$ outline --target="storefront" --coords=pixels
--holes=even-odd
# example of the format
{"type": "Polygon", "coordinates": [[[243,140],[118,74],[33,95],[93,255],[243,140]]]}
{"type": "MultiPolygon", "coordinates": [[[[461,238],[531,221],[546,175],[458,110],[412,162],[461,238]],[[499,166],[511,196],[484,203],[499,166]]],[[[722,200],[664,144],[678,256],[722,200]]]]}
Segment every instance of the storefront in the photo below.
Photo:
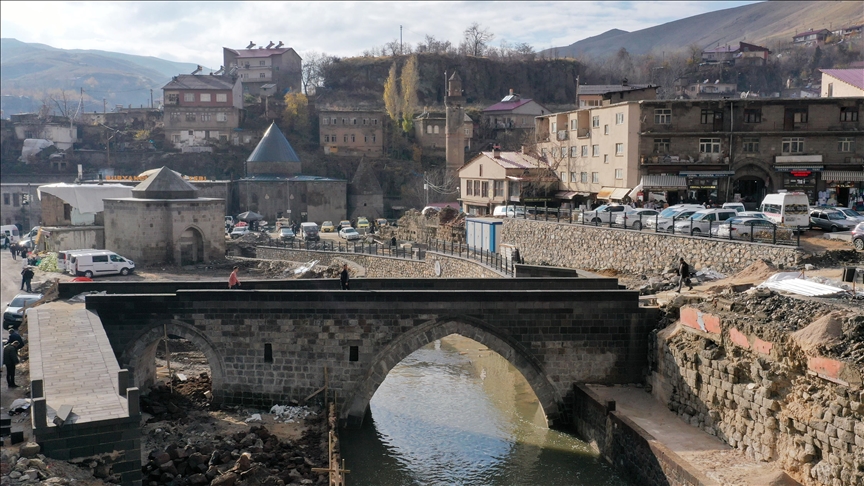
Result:
{"type": "Polygon", "coordinates": [[[734,175],[734,171],[681,171],[678,176],[686,177],[687,185],[687,199],[700,203],[719,202],[719,198],[720,194],[718,189],[721,179],[725,179],[728,185],[728,178],[734,175]]]}
{"type": "Polygon", "coordinates": [[[778,173],[779,189],[789,192],[803,192],[807,195],[811,205],[816,205],[819,201],[819,196],[817,190],[817,182],[819,178],[819,174],[825,168],[822,164],[822,155],[803,155],[799,156],[776,156],[774,170],[778,173]]]}
{"type": "Polygon", "coordinates": [[[644,175],[639,185],[642,186],[642,192],[636,194],[642,202],[647,202],[651,200],[658,202],[665,202],[671,205],[678,204],[686,197],[687,183],[687,178],[679,175],[644,175]]]}
{"type": "Polygon", "coordinates": [[[858,210],[864,210],[864,171],[860,170],[856,171],[845,171],[827,170],[820,173],[823,184],[823,190],[818,192],[818,200],[820,204],[833,205],[847,207],[858,210]]]}

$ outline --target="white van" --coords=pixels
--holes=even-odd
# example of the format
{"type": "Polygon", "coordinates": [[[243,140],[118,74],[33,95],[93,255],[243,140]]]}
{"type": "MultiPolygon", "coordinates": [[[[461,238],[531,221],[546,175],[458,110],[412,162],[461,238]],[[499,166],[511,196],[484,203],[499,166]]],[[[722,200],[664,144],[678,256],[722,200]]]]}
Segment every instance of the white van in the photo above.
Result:
{"type": "Polygon", "coordinates": [[[64,250],[58,252],[58,269],[62,269],[62,273],[69,273],[74,275],[74,266],[71,261],[74,255],[87,253],[96,251],[98,250],[92,249],[78,249],[76,250],[64,250]]]}
{"type": "Polygon", "coordinates": [[[506,206],[496,206],[493,210],[492,216],[521,217],[525,216],[525,206],[518,206],[508,205],[506,206]]]}
{"type": "Polygon", "coordinates": [[[743,203],[739,202],[725,202],[727,203],[723,203],[722,208],[725,209],[734,209],[736,212],[741,213],[745,211],[746,209],[743,203]]]}
{"type": "Polygon", "coordinates": [[[97,250],[84,253],[73,255],[71,261],[74,269],[73,274],[77,276],[84,276],[90,278],[101,275],[119,274],[124,276],[134,271],[135,267],[134,262],[118,255],[113,252],[105,250],[97,250]]]}
{"type": "Polygon", "coordinates": [[[797,229],[797,230],[806,229],[810,226],[809,211],[809,200],[806,194],[799,192],[786,192],[788,193],[770,194],[766,195],[761,204],[759,211],[764,213],[768,219],[777,224],[797,229]]]}
{"type": "Polygon", "coordinates": [[[319,228],[317,224],[313,222],[304,222],[300,224],[300,233],[304,241],[320,241],[319,228]]]}
{"type": "Polygon", "coordinates": [[[0,227],[0,231],[2,231],[2,234],[9,238],[9,244],[17,243],[20,239],[20,233],[16,225],[2,225],[0,227]]]}

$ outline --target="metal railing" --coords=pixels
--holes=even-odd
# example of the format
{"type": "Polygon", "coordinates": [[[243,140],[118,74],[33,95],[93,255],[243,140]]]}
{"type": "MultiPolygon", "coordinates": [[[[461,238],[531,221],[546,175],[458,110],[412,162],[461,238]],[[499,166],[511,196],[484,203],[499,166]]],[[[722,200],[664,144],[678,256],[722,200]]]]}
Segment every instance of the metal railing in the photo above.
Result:
{"type": "Polygon", "coordinates": [[[271,238],[266,246],[296,250],[329,252],[340,253],[377,255],[403,259],[420,261],[425,260],[425,250],[412,248],[403,248],[386,243],[358,241],[335,242],[331,240],[312,241],[298,240],[286,240],[271,238]]]}
{"type": "Polygon", "coordinates": [[[515,265],[511,258],[506,258],[501,254],[482,249],[471,247],[465,244],[450,242],[438,239],[430,238],[426,243],[429,251],[433,251],[447,255],[456,256],[477,261],[488,267],[506,275],[513,276],[515,269],[515,265]]]}
{"type": "Polygon", "coordinates": [[[506,217],[520,219],[623,229],[635,231],[675,235],[695,236],[727,240],[788,246],[800,246],[800,236],[803,228],[792,228],[773,224],[767,225],[710,221],[704,222],[685,219],[677,220],[655,216],[625,216],[626,212],[599,212],[582,209],[578,210],[532,206],[507,205],[504,211],[506,217]]]}

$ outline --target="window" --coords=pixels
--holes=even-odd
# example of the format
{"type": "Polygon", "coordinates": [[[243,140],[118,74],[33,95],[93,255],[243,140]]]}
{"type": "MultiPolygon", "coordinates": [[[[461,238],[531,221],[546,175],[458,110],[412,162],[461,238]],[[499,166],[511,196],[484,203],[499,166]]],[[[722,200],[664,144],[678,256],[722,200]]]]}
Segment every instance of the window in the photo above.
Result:
{"type": "Polygon", "coordinates": [[[369,139],[368,141],[369,137],[368,136],[364,136],[364,143],[368,143],[369,139]]]}
{"type": "Polygon", "coordinates": [[[194,134],[193,130],[188,130],[188,134],[189,136],[193,136],[194,134]]]}
{"type": "Polygon", "coordinates": [[[347,118],[342,118],[342,125],[346,125],[347,123],[347,118]]]}
{"type": "Polygon", "coordinates": [[[474,182],[473,180],[474,186],[474,195],[476,196],[480,196],[481,192],[480,186],[480,182],[479,180],[475,180],[474,182]]]}
{"type": "Polygon", "coordinates": [[[368,123],[369,119],[367,118],[363,118],[363,125],[368,125],[368,123]]]}
{"type": "Polygon", "coordinates": [[[20,205],[20,193],[13,193],[12,196],[13,202],[13,206],[15,207],[19,207],[20,205]]]}
{"type": "Polygon", "coordinates": [[[609,134],[609,125],[607,124],[605,125],[604,126],[604,134],[607,135],[609,134]]]}
{"type": "Polygon", "coordinates": [[[665,138],[663,139],[654,139],[654,153],[663,154],[669,153],[671,144],[671,139],[665,138]]]}
{"type": "Polygon", "coordinates": [[[170,119],[172,122],[181,120],[180,119],[180,113],[178,112],[171,112],[170,115],[170,119]]]}
{"type": "Polygon", "coordinates": [[[624,113],[616,113],[615,124],[618,125],[623,124],[624,122],[624,113]]]}
{"type": "Polygon", "coordinates": [[[592,127],[595,128],[599,128],[600,124],[600,117],[598,116],[593,116],[592,119],[592,127]]]}
{"type": "Polygon", "coordinates": [[[654,109],[654,124],[667,124],[671,123],[671,109],[654,109]]]}
{"type": "Polygon", "coordinates": [[[855,152],[855,145],[853,137],[842,137],[838,139],[838,152],[855,152]]]}
{"type": "Polygon", "coordinates": [[[439,134],[439,129],[440,127],[436,125],[435,127],[434,125],[434,134],[439,134]]]}
{"type": "Polygon", "coordinates": [[[599,145],[592,145],[592,156],[596,157],[600,155],[600,149],[599,145]]]}
{"type": "Polygon", "coordinates": [[[323,117],[322,124],[325,125],[329,125],[329,119],[330,118],[326,117],[324,119],[323,117]]]}
{"type": "Polygon", "coordinates": [[[171,94],[167,94],[167,97],[166,104],[170,105],[174,105],[178,104],[179,100],[179,95],[176,93],[169,93],[171,94]]]}
{"type": "Polygon", "coordinates": [[[466,137],[470,137],[470,130],[469,128],[465,128],[464,131],[464,133],[466,137]]]}
{"type": "Polygon", "coordinates": [[[228,118],[227,113],[223,112],[217,112],[216,115],[216,121],[219,122],[227,122],[228,118]]]}
{"type": "Polygon", "coordinates": [[[3,204],[8,206],[9,205],[11,204],[11,197],[9,193],[4,193],[3,196],[3,204]]]}
{"type": "Polygon", "coordinates": [[[592,183],[599,183],[599,172],[592,172],[592,183]]]}
{"type": "Polygon", "coordinates": [[[259,78],[266,78],[266,74],[262,72],[263,73],[259,73],[259,78]]]}
{"type": "Polygon", "coordinates": [[[184,102],[194,102],[194,93],[184,93],[184,102]]]}
{"type": "Polygon", "coordinates": [[[805,108],[804,110],[798,110],[794,112],[793,113],[793,122],[796,123],[807,123],[808,119],[808,113],[805,108]]]}
{"type": "Polygon", "coordinates": [[[468,196],[472,196],[473,194],[473,190],[472,181],[468,180],[467,182],[466,180],[466,195],[468,196]]]}
{"type": "Polygon", "coordinates": [[[833,97],[833,83],[829,83],[827,89],[827,97],[833,97]]]}
{"type": "Polygon", "coordinates": [[[494,180],[493,191],[493,197],[504,197],[504,181],[502,180],[496,180],[495,182],[494,180]]]}
{"type": "Polygon", "coordinates": [[[706,124],[713,123],[713,111],[711,110],[701,110],[700,123],[702,124],[706,124]]]}
{"type": "Polygon", "coordinates": [[[859,113],[856,107],[841,107],[840,120],[842,122],[851,122],[859,120],[859,113]]]}
{"type": "Polygon", "coordinates": [[[576,130],[577,128],[577,120],[575,119],[571,119],[570,122],[570,130],[576,130]]]}
{"type": "Polygon", "coordinates": [[[202,93],[199,95],[201,103],[202,102],[210,102],[211,100],[211,94],[209,93],[202,93]]]}
{"type": "Polygon", "coordinates": [[[349,135],[345,134],[343,136],[343,143],[347,143],[348,141],[348,136],[349,135]]]}
{"type": "Polygon", "coordinates": [[[742,144],[742,151],[745,153],[759,153],[759,138],[744,138],[742,144]]]}
{"type": "Polygon", "coordinates": [[[561,149],[561,156],[562,158],[566,158],[568,153],[568,150],[566,146],[562,146],[561,149]]]}
{"type": "Polygon", "coordinates": [[[185,116],[185,120],[193,122],[196,121],[196,114],[194,113],[186,113],[185,116]]]}
{"type": "Polygon", "coordinates": [[[551,128],[552,133],[556,133],[557,131],[557,123],[552,121],[551,128]]]}
{"type": "Polygon", "coordinates": [[[616,155],[618,155],[619,156],[624,155],[624,144],[622,143],[615,143],[616,155]]]}
{"type": "Polygon", "coordinates": [[[489,189],[489,182],[484,180],[481,184],[481,197],[488,197],[489,189]]]}
{"type": "Polygon", "coordinates": [[[700,139],[699,144],[699,149],[700,153],[720,153],[720,138],[708,138],[706,139],[700,139]]]}
{"type": "Polygon", "coordinates": [[[577,157],[579,148],[578,146],[571,146],[570,149],[570,157],[577,157]]]}
{"type": "Polygon", "coordinates": [[[264,60],[260,60],[259,62],[259,66],[263,66],[265,65],[265,61],[264,60]]]}
{"type": "Polygon", "coordinates": [[[172,136],[172,142],[175,143],[180,143],[181,139],[179,134],[175,134],[173,135],[172,136]]]}
{"type": "Polygon", "coordinates": [[[355,142],[355,135],[353,134],[351,134],[350,139],[351,137],[351,142],[355,142]]]}
{"type": "Polygon", "coordinates": [[[564,171],[560,171],[559,174],[559,180],[564,181],[566,181],[566,172],[564,171]]]}
{"type": "Polygon", "coordinates": [[[804,138],[796,137],[790,138],[783,138],[782,143],[782,153],[804,153],[804,138]]]}
{"type": "Polygon", "coordinates": [[[570,182],[573,183],[574,183],[578,182],[578,174],[575,172],[571,172],[570,175],[570,182]]]}
{"type": "Polygon", "coordinates": [[[543,157],[545,158],[547,154],[547,149],[545,148],[541,148],[541,157],[543,157]]]}
{"type": "Polygon", "coordinates": [[[352,118],[351,120],[351,124],[353,125],[357,125],[357,120],[356,118],[352,118]]]}
{"type": "Polygon", "coordinates": [[[372,135],[372,141],[373,143],[376,142],[376,135],[372,135]]]}
{"type": "Polygon", "coordinates": [[[583,183],[588,183],[588,173],[586,172],[581,172],[580,175],[580,181],[583,183]]]}
{"type": "Polygon", "coordinates": [[[609,162],[608,154],[604,154],[603,157],[604,164],[608,164],[609,162]]]}
{"type": "Polygon", "coordinates": [[[203,122],[207,122],[211,121],[211,116],[213,116],[209,113],[202,113],[200,116],[200,120],[203,122]]]}
{"type": "Polygon", "coordinates": [[[615,169],[615,179],[618,180],[622,180],[623,178],[623,169],[615,169]]]}
{"type": "Polygon", "coordinates": [[[335,125],[337,124],[337,118],[335,117],[332,118],[332,123],[330,124],[335,125]]]}
{"type": "Polygon", "coordinates": [[[744,109],[744,123],[761,123],[761,109],[744,109]]]}
{"type": "Polygon", "coordinates": [[[378,121],[377,119],[373,119],[372,122],[373,125],[377,125],[378,121]]]}
{"type": "Polygon", "coordinates": [[[330,136],[327,134],[325,134],[323,138],[325,143],[330,141],[330,136]]]}
{"type": "Polygon", "coordinates": [[[216,102],[223,102],[221,103],[227,102],[227,94],[223,93],[217,93],[216,96],[216,102]]]}
{"type": "Polygon", "coordinates": [[[427,134],[432,134],[432,129],[433,131],[432,125],[427,125],[427,134]]]}

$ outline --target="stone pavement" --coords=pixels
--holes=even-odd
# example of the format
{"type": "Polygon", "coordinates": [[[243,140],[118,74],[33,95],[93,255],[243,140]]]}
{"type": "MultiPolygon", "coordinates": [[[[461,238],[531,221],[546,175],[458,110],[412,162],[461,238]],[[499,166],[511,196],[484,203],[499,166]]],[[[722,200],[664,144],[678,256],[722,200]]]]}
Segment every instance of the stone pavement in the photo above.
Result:
{"type": "Polygon", "coordinates": [[[52,302],[35,308],[27,312],[30,352],[30,375],[31,383],[42,378],[47,408],[47,423],[51,426],[57,410],[63,405],[73,405],[72,414],[66,423],[84,423],[129,417],[126,397],[118,395],[118,373],[120,369],[106,334],[97,315],[85,309],[84,304],[71,304],[63,302],[52,302]]]}

